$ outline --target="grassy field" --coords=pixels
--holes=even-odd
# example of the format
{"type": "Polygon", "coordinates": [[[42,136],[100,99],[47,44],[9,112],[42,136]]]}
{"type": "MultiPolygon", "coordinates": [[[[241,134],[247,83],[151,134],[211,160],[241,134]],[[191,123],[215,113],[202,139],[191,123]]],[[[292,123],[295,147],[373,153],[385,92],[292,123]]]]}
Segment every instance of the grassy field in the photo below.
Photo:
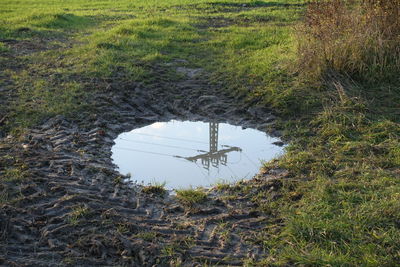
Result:
{"type": "MultiPolygon", "coordinates": [[[[375,69],[376,78],[370,80],[356,72],[346,75],[338,69],[325,68],[321,71],[311,71],[307,68],[301,68],[305,56],[299,52],[304,35],[299,35],[299,24],[307,10],[304,2],[295,0],[259,1],[207,1],[203,0],[129,1],[71,0],[1,1],[0,7],[0,54],[1,74],[0,87],[12,88],[12,101],[0,107],[0,114],[7,116],[6,125],[2,126],[6,132],[18,133],[50,116],[61,114],[72,118],[82,110],[91,110],[90,96],[98,90],[107,90],[109,84],[114,83],[122,86],[134,82],[150,84],[157,80],[157,69],[176,60],[186,60],[189,67],[200,67],[206,69],[215,83],[223,84],[224,90],[244,97],[252,103],[272,107],[280,117],[279,127],[292,141],[287,154],[278,161],[266,164],[265,168],[280,166],[287,169],[291,178],[282,182],[280,197],[272,199],[265,191],[253,196],[260,209],[282,219],[280,224],[269,226],[252,239],[266,248],[265,259],[257,264],[282,266],[289,264],[345,266],[396,266],[400,261],[400,84],[399,75],[386,75],[382,80],[375,69]]],[[[178,74],[164,67],[170,79],[174,79],[178,74]]],[[[247,192],[248,188],[242,186],[239,191],[247,192]]],[[[316,59],[312,66],[320,66],[316,59]]]]}
{"type": "Polygon", "coordinates": [[[253,91],[263,83],[275,88],[282,78],[282,70],[276,69],[279,59],[287,58],[293,46],[290,35],[290,25],[299,17],[301,4],[294,2],[277,2],[247,1],[239,2],[219,1],[210,3],[205,1],[167,1],[163,2],[149,1],[92,1],[83,3],[82,1],[49,1],[21,2],[9,1],[3,3],[1,7],[0,33],[1,61],[12,64],[4,73],[12,79],[15,87],[18,91],[19,98],[14,108],[15,113],[11,128],[27,126],[51,115],[58,114],[70,114],[86,106],[74,99],[80,99],[96,86],[101,87],[102,82],[117,80],[122,84],[134,81],[150,83],[156,78],[152,71],[155,65],[170,62],[174,60],[188,60],[189,66],[201,66],[213,71],[219,80],[223,77],[229,78],[232,85],[241,89],[253,91]],[[10,61],[10,57],[14,59],[14,65],[10,61]],[[231,73],[236,73],[235,77],[231,77],[231,73]],[[245,80],[251,84],[245,86],[245,80]]]}

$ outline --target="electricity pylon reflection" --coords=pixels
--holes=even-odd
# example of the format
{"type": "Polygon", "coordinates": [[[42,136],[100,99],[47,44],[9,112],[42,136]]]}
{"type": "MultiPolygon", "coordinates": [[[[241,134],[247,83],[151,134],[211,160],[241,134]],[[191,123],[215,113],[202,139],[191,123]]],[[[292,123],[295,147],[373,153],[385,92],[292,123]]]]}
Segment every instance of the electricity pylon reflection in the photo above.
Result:
{"type": "Polygon", "coordinates": [[[240,152],[243,150],[239,147],[223,146],[228,148],[226,149],[218,150],[218,143],[219,123],[211,122],[209,124],[209,152],[190,157],[180,157],[189,161],[194,162],[200,159],[202,164],[205,169],[209,170],[211,165],[217,168],[220,164],[225,166],[227,164],[228,154],[229,152],[236,151],[240,152]]]}

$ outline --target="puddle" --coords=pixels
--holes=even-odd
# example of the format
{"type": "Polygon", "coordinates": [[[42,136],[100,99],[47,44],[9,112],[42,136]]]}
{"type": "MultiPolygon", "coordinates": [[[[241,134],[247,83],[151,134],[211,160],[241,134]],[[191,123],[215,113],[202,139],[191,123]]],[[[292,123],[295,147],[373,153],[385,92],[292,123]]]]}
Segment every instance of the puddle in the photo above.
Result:
{"type": "Polygon", "coordinates": [[[115,144],[112,148],[112,160],[119,168],[120,174],[130,174],[132,181],[146,184],[165,183],[167,189],[185,188],[201,186],[206,187],[221,182],[233,182],[245,179],[251,179],[259,170],[263,161],[268,161],[283,153],[283,148],[272,143],[281,141],[279,139],[270,137],[263,132],[252,129],[248,129],[223,123],[179,121],[174,120],[169,122],[158,122],[148,126],[120,134],[115,140],[115,144]]]}

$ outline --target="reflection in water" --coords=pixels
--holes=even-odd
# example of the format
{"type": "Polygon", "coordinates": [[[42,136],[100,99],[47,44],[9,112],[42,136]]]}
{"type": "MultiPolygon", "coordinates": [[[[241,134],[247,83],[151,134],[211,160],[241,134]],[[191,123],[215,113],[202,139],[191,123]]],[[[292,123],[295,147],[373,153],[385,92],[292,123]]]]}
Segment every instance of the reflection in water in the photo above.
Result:
{"type": "Polygon", "coordinates": [[[258,172],[261,160],[270,160],[282,152],[282,148],[271,144],[279,139],[269,137],[265,133],[252,129],[247,129],[222,123],[211,122],[207,123],[201,122],[186,122],[172,121],[157,123],[119,135],[112,149],[114,162],[119,166],[120,172],[124,174],[131,173],[133,180],[146,183],[165,182],[168,188],[182,188],[192,186],[208,186],[220,181],[234,181],[242,179],[248,179],[258,172]],[[208,136],[209,141],[204,140],[208,136]]]}
{"type": "MultiPolygon", "coordinates": [[[[190,161],[195,162],[199,159],[201,159],[202,164],[205,169],[210,170],[210,161],[213,167],[218,168],[220,163],[226,167],[227,161],[227,153],[234,151],[242,152],[242,149],[238,147],[233,147],[225,145],[225,147],[230,147],[227,149],[218,150],[218,135],[219,123],[209,122],[209,153],[200,154],[192,157],[184,157],[185,159],[190,161]]],[[[176,156],[179,157],[181,156],[176,156]]]]}

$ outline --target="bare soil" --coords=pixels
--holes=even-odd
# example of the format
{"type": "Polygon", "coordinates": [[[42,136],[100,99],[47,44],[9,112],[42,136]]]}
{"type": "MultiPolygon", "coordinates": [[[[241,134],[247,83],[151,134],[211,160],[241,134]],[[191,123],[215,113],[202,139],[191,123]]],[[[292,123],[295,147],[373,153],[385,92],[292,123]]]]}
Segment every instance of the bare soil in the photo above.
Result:
{"type": "MultiPolygon", "coordinates": [[[[263,246],[254,239],[255,233],[267,225],[280,223],[270,216],[257,211],[257,205],[251,199],[261,190],[271,192],[271,197],[279,197],[278,190],[286,174],[285,170],[274,170],[257,176],[251,181],[222,190],[210,189],[206,202],[192,206],[183,205],[173,196],[142,193],[142,186],[130,183],[116,169],[110,158],[113,141],[119,133],[148,125],[156,121],[181,120],[211,120],[260,129],[278,137],[280,131],[274,131],[274,117],[266,107],[255,107],[241,96],[233,96],[221,90],[221,85],[210,83],[207,75],[202,69],[189,69],[186,61],[177,61],[167,66],[158,66],[153,70],[158,80],[150,85],[136,84],[122,86],[111,81],[106,88],[93,92],[90,101],[94,109],[80,114],[73,118],[54,117],[27,131],[23,137],[3,136],[0,140],[0,170],[3,174],[9,166],[19,166],[23,171],[23,178],[18,182],[2,182],[0,190],[13,200],[0,207],[0,266],[158,266],[199,266],[204,263],[219,265],[242,266],[246,260],[252,259],[256,260],[266,255],[263,246]],[[172,67],[185,77],[177,81],[170,82],[163,71],[172,67]],[[250,188],[244,195],[240,186],[250,188]]],[[[1,88],[3,96],[1,105],[6,107],[7,91],[5,85],[1,88]]]]}

